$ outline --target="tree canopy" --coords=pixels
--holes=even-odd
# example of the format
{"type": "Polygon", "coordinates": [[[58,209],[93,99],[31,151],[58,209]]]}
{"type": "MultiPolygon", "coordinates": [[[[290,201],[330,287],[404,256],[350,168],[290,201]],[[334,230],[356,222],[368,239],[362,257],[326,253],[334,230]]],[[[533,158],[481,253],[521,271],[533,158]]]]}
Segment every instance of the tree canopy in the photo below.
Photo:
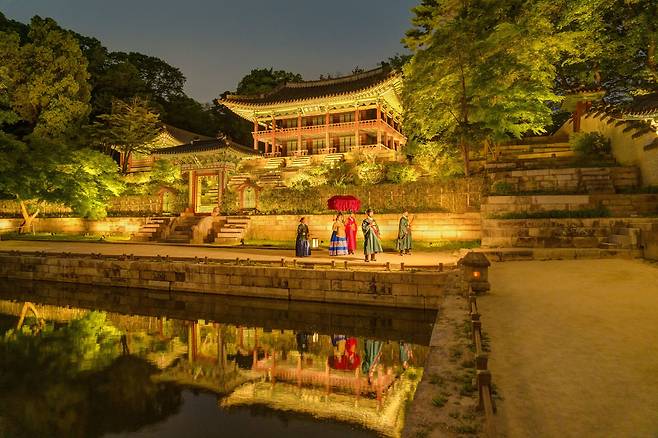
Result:
{"type": "Polygon", "coordinates": [[[290,82],[298,82],[302,81],[302,75],[281,70],[275,70],[272,68],[262,68],[260,69],[254,69],[242,79],[238,84],[236,92],[240,94],[248,95],[253,94],[262,94],[272,90],[283,83],[290,82]]]}

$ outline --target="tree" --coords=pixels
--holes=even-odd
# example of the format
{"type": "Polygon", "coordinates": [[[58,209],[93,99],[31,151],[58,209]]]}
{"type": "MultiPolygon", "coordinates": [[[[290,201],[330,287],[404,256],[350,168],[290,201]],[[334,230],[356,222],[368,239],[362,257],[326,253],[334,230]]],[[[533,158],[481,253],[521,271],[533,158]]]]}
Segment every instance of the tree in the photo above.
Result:
{"type": "Polygon", "coordinates": [[[264,68],[262,69],[254,69],[240,81],[237,87],[237,93],[245,95],[267,93],[283,83],[290,82],[298,82],[302,81],[302,75],[281,70],[273,70],[273,68],[264,68]]]}
{"type": "Polygon", "coordinates": [[[93,124],[92,133],[101,145],[109,145],[115,150],[122,154],[122,172],[126,175],[128,168],[128,162],[132,154],[137,153],[147,154],[153,150],[154,146],[153,142],[161,131],[159,116],[151,110],[147,101],[136,97],[127,102],[116,100],[112,103],[112,114],[105,114],[98,117],[100,121],[93,124]]]}
{"type": "Polygon", "coordinates": [[[30,136],[23,142],[7,134],[0,132],[0,194],[13,197],[19,202],[23,219],[22,230],[29,230],[33,221],[38,215],[46,202],[63,203],[70,206],[77,213],[86,218],[101,218],[105,216],[107,202],[110,197],[119,196],[123,190],[123,184],[117,177],[117,164],[106,155],[87,149],[74,149],[60,142],[36,136],[30,136]]]}
{"type": "Polygon", "coordinates": [[[8,72],[4,72],[4,87],[12,110],[20,119],[29,125],[29,131],[34,135],[52,138],[62,138],[70,134],[70,130],[81,125],[89,113],[90,88],[88,83],[87,62],[74,38],[61,30],[53,20],[34,17],[30,24],[26,43],[21,45],[17,34],[0,32],[0,65],[11,66],[8,72]]]}
{"type": "Polygon", "coordinates": [[[521,137],[525,132],[542,133],[550,120],[551,112],[548,104],[560,99],[553,93],[554,65],[560,52],[569,50],[569,40],[562,40],[554,34],[547,19],[525,11],[522,0],[471,2],[456,2],[448,0],[426,0],[415,9],[414,28],[406,34],[405,44],[415,55],[404,68],[406,77],[403,96],[405,108],[405,127],[412,142],[426,142],[431,141],[459,145],[464,165],[465,175],[469,174],[469,154],[471,149],[510,137],[521,137]]]}

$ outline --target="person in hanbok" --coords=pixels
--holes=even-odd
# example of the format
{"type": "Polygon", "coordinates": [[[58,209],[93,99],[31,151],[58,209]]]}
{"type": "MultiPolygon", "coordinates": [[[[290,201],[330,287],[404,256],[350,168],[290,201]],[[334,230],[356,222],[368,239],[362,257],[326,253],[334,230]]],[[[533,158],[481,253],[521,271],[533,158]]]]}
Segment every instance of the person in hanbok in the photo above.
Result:
{"type": "Polygon", "coordinates": [[[311,251],[309,241],[309,237],[310,237],[308,225],[306,223],[306,218],[302,217],[299,224],[297,229],[296,246],[296,257],[306,257],[311,255],[311,251]]]}
{"type": "Polygon", "coordinates": [[[383,250],[381,244],[378,226],[373,216],[375,214],[371,208],[366,211],[367,216],[362,223],[362,231],[364,235],[364,253],[366,262],[372,261],[376,261],[376,254],[384,251],[383,250]]]}
{"type": "Polygon", "coordinates": [[[334,222],[332,226],[332,233],[330,241],[329,252],[330,256],[339,256],[347,254],[347,242],[345,230],[345,225],[343,219],[343,214],[339,212],[336,217],[334,222]]]}
{"type": "Polygon", "coordinates": [[[396,248],[399,252],[400,256],[407,255],[411,254],[412,244],[411,223],[408,216],[408,211],[405,210],[402,215],[399,222],[399,228],[397,240],[396,244],[396,248]]]}
{"type": "Polygon", "coordinates": [[[347,242],[347,246],[348,254],[352,255],[355,253],[356,247],[357,224],[356,220],[352,211],[350,211],[347,219],[345,223],[345,230],[347,242]]]}

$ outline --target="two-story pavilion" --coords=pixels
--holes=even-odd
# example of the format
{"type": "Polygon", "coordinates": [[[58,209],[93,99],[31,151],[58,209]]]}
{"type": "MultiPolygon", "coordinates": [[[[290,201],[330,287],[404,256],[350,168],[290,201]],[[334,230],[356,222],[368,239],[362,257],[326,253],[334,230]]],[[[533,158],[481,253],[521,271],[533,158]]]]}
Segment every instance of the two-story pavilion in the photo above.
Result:
{"type": "Polygon", "coordinates": [[[400,75],[388,69],[380,68],[373,70],[337,78],[283,84],[265,95],[229,95],[220,102],[242,117],[253,122],[253,148],[269,157],[343,153],[356,149],[377,147],[398,150],[405,144],[407,138],[401,133],[402,107],[400,96],[402,83],[400,75]]]}

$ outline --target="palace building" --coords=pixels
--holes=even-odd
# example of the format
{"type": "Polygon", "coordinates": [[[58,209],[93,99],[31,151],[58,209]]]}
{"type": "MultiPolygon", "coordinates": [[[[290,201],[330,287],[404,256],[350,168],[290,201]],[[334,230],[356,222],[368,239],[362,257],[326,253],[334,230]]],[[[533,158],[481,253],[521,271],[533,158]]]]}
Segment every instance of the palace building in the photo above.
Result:
{"type": "Polygon", "coordinates": [[[373,70],[337,78],[283,84],[265,95],[230,95],[219,101],[240,116],[253,122],[253,149],[269,157],[280,157],[343,153],[366,148],[381,148],[397,151],[406,143],[406,137],[401,133],[402,108],[400,97],[402,81],[400,75],[388,69],[380,68],[373,70]]]}

